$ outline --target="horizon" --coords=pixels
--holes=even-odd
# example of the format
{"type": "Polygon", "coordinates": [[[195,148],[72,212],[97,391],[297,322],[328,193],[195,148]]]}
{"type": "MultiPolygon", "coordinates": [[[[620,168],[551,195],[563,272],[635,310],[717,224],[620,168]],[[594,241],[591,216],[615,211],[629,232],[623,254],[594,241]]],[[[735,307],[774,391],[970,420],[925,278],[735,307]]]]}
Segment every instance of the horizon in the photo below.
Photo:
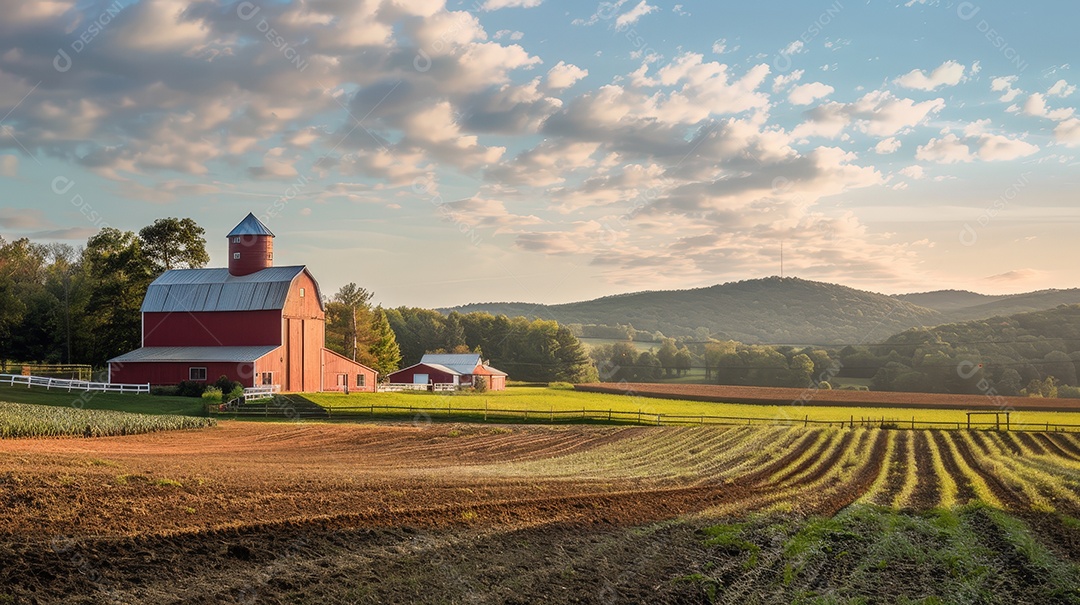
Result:
{"type": "Polygon", "coordinates": [[[226,265],[225,233],[251,211],[276,234],[275,265],[308,265],[328,295],[354,281],[387,307],[445,308],[490,301],[561,304],[643,292],[695,289],[774,276],[794,277],[888,295],[960,290],[995,296],[1078,287],[1075,192],[1080,136],[1072,31],[1080,6],[1062,1],[1029,8],[1000,0],[956,3],[925,0],[859,5],[838,0],[788,6],[778,17],[769,5],[676,4],[629,0],[582,5],[548,0],[491,0],[388,4],[379,10],[361,3],[333,9],[313,4],[160,0],[31,3],[0,0],[0,176],[7,192],[0,202],[0,237],[81,244],[103,225],[134,232],[164,216],[190,217],[205,229],[211,267],[226,265]]]}

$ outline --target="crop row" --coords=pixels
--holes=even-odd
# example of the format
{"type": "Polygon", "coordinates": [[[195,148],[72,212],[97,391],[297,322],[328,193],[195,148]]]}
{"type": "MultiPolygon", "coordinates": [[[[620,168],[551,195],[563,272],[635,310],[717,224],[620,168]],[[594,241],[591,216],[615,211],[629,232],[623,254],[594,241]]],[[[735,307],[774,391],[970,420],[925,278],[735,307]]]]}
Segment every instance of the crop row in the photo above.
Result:
{"type": "Polygon", "coordinates": [[[105,410],[87,410],[74,408],[0,402],[0,438],[77,436],[94,437],[137,434],[169,430],[204,428],[215,424],[213,419],[181,416],[138,414],[105,410]]]}
{"type": "Polygon", "coordinates": [[[1022,434],[985,431],[896,431],[873,429],[750,427],[725,428],[691,427],[674,429],[637,429],[637,435],[564,456],[477,469],[477,473],[506,476],[593,479],[629,479],[669,484],[726,485],[740,495],[717,505],[715,513],[770,509],[826,509],[857,500],[897,508],[948,508],[977,500],[995,508],[1074,513],[1080,510],[1080,443],[1074,434],[1022,434]]]}

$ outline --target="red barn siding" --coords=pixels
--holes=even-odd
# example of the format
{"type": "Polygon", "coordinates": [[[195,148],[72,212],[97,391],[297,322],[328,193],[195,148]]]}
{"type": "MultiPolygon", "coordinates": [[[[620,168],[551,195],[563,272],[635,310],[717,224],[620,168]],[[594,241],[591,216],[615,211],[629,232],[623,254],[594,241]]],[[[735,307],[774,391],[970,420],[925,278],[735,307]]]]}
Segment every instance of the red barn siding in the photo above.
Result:
{"type": "Polygon", "coordinates": [[[392,383],[414,383],[414,374],[428,374],[430,381],[436,383],[445,384],[454,383],[454,375],[442,371],[422,364],[416,366],[397,371],[389,375],[389,381],[392,383]]]}
{"type": "Polygon", "coordinates": [[[143,347],[191,346],[227,346],[282,345],[280,329],[281,312],[276,310],[262,310],[258,311],[179,313],[143,313],[143,347]]]}
{"type": "Polygon", "coordinates": [[[374,370],[340,355],[328,349],[321,349],[323,364],[322,391],[337,391],[344,390],[338,385],[340,375],[345,375],[348,382],[348,389],[349,393],[358,392],[376,392],[377,372],[374,370]],[[357,374],[364,376],[364,387],[357,387],[357,374]]]}
{"type": "Polygon", "coordinates": [[[238,363],[232,362],[138,362],[123,364],[111,364],[111,382],[118,383],[164,385],[174,385],[189,379],[189,369],[193,367],[206,367],[207,383],[211,383],[224,375],[246,387],[255,386],[255,376],[264,364],[260,361],[253,364],[249,362],[238,363]]]}
{"type": "Polygon", "coordinates": [[[291,392],[309,392],[318,391],[323,388],[322,355],[325,339],[325,316],[320,300],[317,286],[313,279],[305,272],[298,275],[291,285],[282,313],[282,329],[286,363],[285,372],[286,379],[282,384],[282,389],[291,392]]]}

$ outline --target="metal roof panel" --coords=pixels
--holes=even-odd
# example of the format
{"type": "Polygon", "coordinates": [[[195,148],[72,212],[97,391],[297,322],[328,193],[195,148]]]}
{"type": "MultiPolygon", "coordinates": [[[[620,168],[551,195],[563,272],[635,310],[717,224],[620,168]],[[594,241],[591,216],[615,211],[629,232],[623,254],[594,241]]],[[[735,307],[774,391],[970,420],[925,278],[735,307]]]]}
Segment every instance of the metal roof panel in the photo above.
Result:
{"type": "Polygon", "coordinates": [[[249,213],[228,235],[228,237],[247,235],[257,235],[274,237],[274,235],[253,213],[249,213]]]}
{"type": "Polygon", "coordinates": [[[280,348],[274,345],[260,346],[193,347],[144,347],[109,360],[110,363],[167,362],[253,362],[280,348]]]}

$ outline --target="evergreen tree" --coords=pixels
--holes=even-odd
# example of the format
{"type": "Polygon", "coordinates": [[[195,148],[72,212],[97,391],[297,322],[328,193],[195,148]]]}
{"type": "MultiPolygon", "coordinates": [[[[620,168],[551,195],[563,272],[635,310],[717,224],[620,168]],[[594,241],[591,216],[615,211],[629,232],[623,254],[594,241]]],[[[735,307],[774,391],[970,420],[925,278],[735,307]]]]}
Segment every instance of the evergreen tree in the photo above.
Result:
{"type": "Polygon", "coordinates": [[[375,361],[372,367],[379,372],[380,376],[386,376],[398,369],[402,356],[394,333],[387,318],[386,313],[380,305],[374,311],[371,329],[372,341],[369,351],[375,361]]]}

